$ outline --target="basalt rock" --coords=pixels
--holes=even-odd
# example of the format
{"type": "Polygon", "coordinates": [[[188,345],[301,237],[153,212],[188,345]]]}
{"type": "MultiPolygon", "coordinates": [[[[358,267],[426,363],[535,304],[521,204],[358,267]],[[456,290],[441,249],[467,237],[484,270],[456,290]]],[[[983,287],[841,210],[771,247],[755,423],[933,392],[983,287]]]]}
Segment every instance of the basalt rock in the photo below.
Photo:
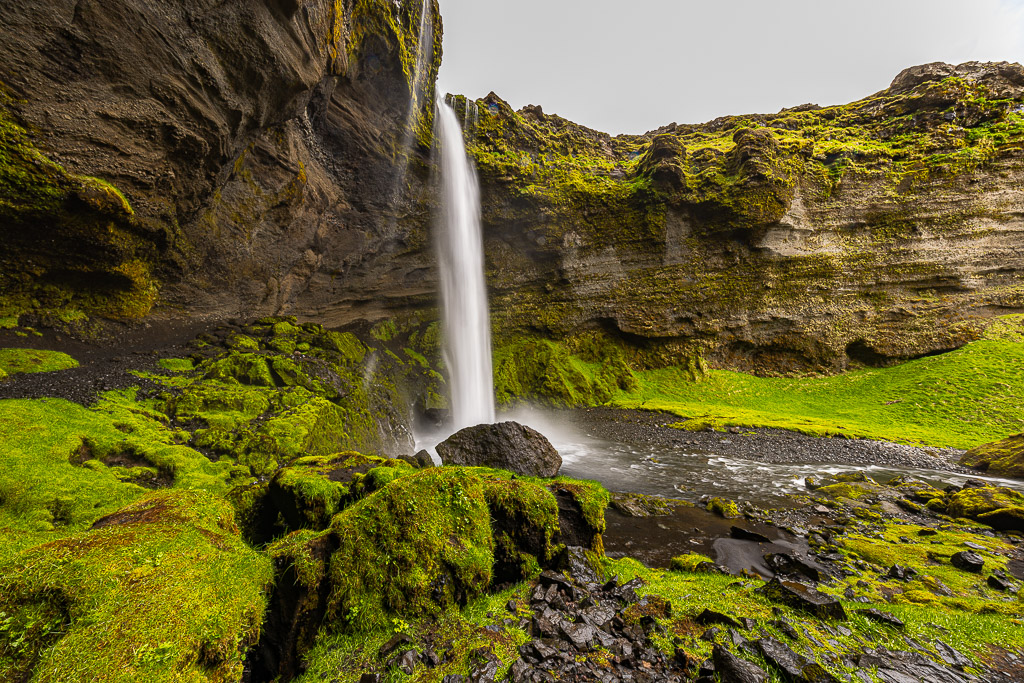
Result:
{"type": "Polygon", "coordinates": [[[503,469],[525,476],[546,477],[555,477],[563,462],[557,451],[543,435],[529,427],[513,422],[504,422],[491,425],[479,425],[461,430],[437,446],[438,454],[445,465],[479,466],[503,469]]]}
{"type": "Polygon", "coordinates": [[[44,306],[62,305],[56,290],[87,311],[123,317],[143,316],[158,296],[189,311],[223,316],[287,310],[309,314],[319,307],[320,320],[352,319],[351,308],[363,305],[360,317],[373,317],[381,291],[431,301],[419,276],[430,264],[430,250],[413,247],[425,241],[426,220],[398,221],[398,214],[423,212],[418,196],[425,185],[434,84],[441,57],[441,25],[437,2],[427,2],[430,20],[420,23],[421,2],[324,0],[217,3],[189,0],[162,6],[141,0],[31,0],[4,8],[0,25],[0,63],[5,64],[0,120],[24,133],[3,136],[4,159],[37,159],[36,165],[14,163],[21,185],[4,178],[4,189],[22,188],[0,230],[0,284],[6,297],[40,295],[44,306]],[[419,98],[411,105],[421,24],[426,30],[419,98]],[[414,149],[408,163],[402,150],[405,138],[414,149]]]}
{"type": "Polygon", "coordinates": [[[982,445],[969,450],[960,461],[962,465],[979,469],[995,475],[1024,478],[1024,434],[1017,434],[1002,440],[982,445]]]}

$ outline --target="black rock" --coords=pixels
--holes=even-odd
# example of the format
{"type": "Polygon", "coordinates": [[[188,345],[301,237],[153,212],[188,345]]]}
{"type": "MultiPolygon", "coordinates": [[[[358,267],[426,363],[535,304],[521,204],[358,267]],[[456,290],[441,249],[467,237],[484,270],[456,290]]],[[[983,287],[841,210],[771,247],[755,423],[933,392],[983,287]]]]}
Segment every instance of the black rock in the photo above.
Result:
{"type": "Polygon", "coordinates": [[[731,627],[737,629],[744,629],[744,625],[734,618],[724,614],[706,609],[695,618],[696,623],[706,626],[716,625],[722,625],[731,627]]]}
{"type": "Polygon", "coordinates": [[[938,531],[932,528],[922,528],[918,531],[918,535],[923,537],[926,536],[933,536],[937,535],[938,531]]]}
{"type": "Polygon", "coordinates": [[[962,551],[953,555],[950,560],[954,567],[972,573],[980,573],[984,565],[985,559],[973,552],[967,551],[962,551]]]}
{"type": "Polygon", "coordinates": [[[412,674],[416,666],[419,662],[419,656],[415,650],[407,650],[398,656],[394,661],[393,665],[398,667],[402,671],[408,675],[412,674]]]}
{"type": "Polygon", "coordinates": [[[837,679],[816,663],[798,654],[782,643],[772,638],[764,638],[756,641],[757,648],[768,662],[782,671],[789,679],[798,683],[839,683],[837,679]]]}
{"type": "Polygon", "coordinates": [[[765,683],[768,679],[767,673],[755,664],[739,658],[720,645],[715,645],[712,656],[716,672],[718,673],[721,683],[765,683]]]}
{"type": "Polygon", "coordinates": [[[403,646],[411,646],[416,643],[411,637],[403,633],[400,633],[395,635],[390,639],[379,649],[378,654],[379,658],[384,659],[403,646]]]}
{"type": "Polygon", "coordinates": [[[846,619],[846,614],[840,602],[832,597],[803,584],[791,581],[780,580],[777,576],[756,591],[769,598],[815,615],[821,618],[846,619]]]}
{"type": "Polygon", "coordinates": [[[588,584],[596,584],[600,582],[599,578],[590,560],[587,556],[584,548],[576,546],[568,546],[567,551],[568,574],[578,581],[588,584]]]}
{"type": "Polygon", "coordinates": [[[814,581],[820,581],[824,568],[817,564],[794,555],[783,553],[771,553],[763,555],[765,562],[776,574],[790,576],[802,576],[814,581]]]}
{"type": "Polygon", "coordinates": [[[888,612],[884,612],[877,609],[861,609],[856,611],[870,620],[902,630],[905,626],[903,622],[888,612]]]}
{"type": "Polygon", "coordinates": [[[887,576],[890,578],[903,581],[910,581],[917,573],[914,569],[897,565],[893,565],[888,571],[887,576]]]}
{"type": "Polygon", "coordinates": [[[1015,586],[1004,579],[1001,578],[994,575],[990,575],[987,580],[987,585],[993,589],[1005,592],[1012,592],[1015,586]]]}
{"type": "Polygon", "coordinates": [[[759,542],[770,542],[770,539],[762,534],[736,526],[732,526],[730,530],[730,534],[733,539],[744,540],[759,542]]]}
{"type": "Polygon", "coordinates": [[[513,422],[504,422],[496,424],[486,424],[462,429],[437,446],[438,454],[445,465],[480,466],[502,469],[526,476],[545,477],[555,477],[563,462],[557,451],[543,435],[529,427],[513,422]]]}
{"type": "Polygon", "coordinates": [[[360,678],[360,683],[380,683],[381,679],[381,675],[373,673],[363,673],[360,678]]]}

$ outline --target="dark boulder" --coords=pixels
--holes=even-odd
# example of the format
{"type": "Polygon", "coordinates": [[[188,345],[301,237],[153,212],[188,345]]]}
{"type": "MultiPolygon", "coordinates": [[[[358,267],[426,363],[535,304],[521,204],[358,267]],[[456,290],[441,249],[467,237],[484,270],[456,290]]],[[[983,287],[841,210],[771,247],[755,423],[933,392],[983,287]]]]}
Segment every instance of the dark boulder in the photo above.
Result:
{"type": "Polygon", "coordinates": [[[820,618],[846,619],[846,614],[840,602],[832,597],[803,584],[797,582],[781,580],[777,576],[756,591],[771,599],[812,614],[820,618]]]}
{"type": "Polygon", "coordinates": [[[461,430],[437,446],[437,451],[444,465],[479,466],[507,470],[524,476],[555,477],[563,462],[557,451],[543,435],[529,427],[510,421],[504,423],[479,425],[461,430]]]}
{"type": "Polygon", "coordinates": [[[738,657],[719,645],[715,645],[712,656],[715,669],[719,676],[721,683],[763,683],[769,679],[766,672],[756,665],[738,657]]]}
{"type": "Polygon", "coordinates": [[[951,557],[951,562],[953,566],[961,570],[973,573],[980,573],[985,563],[985,559],[975,553],[968,551],[962,551],[955,554],[951,557]]]}
{"type": "Polygon", "coordinates": [[[766,660],[785,674],[786,679],[798,683],[839,683],[837,679],[818,664],[795,652],[783,643],[772,638],[764,638],[756,641],[756,646],[766,660]]]}

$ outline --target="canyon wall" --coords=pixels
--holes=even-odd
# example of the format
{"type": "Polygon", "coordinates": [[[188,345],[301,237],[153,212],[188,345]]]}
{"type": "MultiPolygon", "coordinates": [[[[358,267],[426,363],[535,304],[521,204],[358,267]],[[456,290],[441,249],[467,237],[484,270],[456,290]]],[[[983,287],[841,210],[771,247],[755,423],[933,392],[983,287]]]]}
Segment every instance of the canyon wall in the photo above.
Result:
{"type": "MultiPolygon", "coordinates": [[[[41,313],[44,320],[73,321],[84,314],[119,319],[292,314],[331,326],[389,318],[435,319],[437,277],[430,236],[436,204],[431,150],[434,85],[441,58],[441,24],[437,3],[381,0],[268,0],[246,4],[188,0],[166,7],[136,0],[27,0],[0,11],[0,314],[41,313]]],[[[477,101],[453,98],[482,180],[488,275],[498,345],[526,338],[614,341],[639,366],[702,362],[763,372],[834,371],[861,364],[879,365],[959,347],[975,337],[991,317],[1024,310],[1024,70],[1016,63],[915,66],[898,75],[890,88],[852,104],[822,108],[808,104],[775,114],[727,117],[701,125],[670,125],[643,135],[609,137],[529,106],[516,113],[495,94],[477,101]]]]}

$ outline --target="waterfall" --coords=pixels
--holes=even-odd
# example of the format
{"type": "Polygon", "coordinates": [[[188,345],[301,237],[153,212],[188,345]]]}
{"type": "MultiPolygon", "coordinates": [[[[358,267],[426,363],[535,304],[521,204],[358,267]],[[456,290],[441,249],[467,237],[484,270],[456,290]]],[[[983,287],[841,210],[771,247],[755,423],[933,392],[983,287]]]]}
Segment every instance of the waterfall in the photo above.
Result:
{"type": "Polygon", "coordinates": [[[455,111],[439,98],[436,124],[441,146],[442,223],[437,242],[440,262],[445,357],[449,372],[453,426],[455,430],[483,423],[493,423],[495,419],[491,348],[490,322],[484,275],[479,189],[476,174],[467,157],[461,128],[455,111]]]}

